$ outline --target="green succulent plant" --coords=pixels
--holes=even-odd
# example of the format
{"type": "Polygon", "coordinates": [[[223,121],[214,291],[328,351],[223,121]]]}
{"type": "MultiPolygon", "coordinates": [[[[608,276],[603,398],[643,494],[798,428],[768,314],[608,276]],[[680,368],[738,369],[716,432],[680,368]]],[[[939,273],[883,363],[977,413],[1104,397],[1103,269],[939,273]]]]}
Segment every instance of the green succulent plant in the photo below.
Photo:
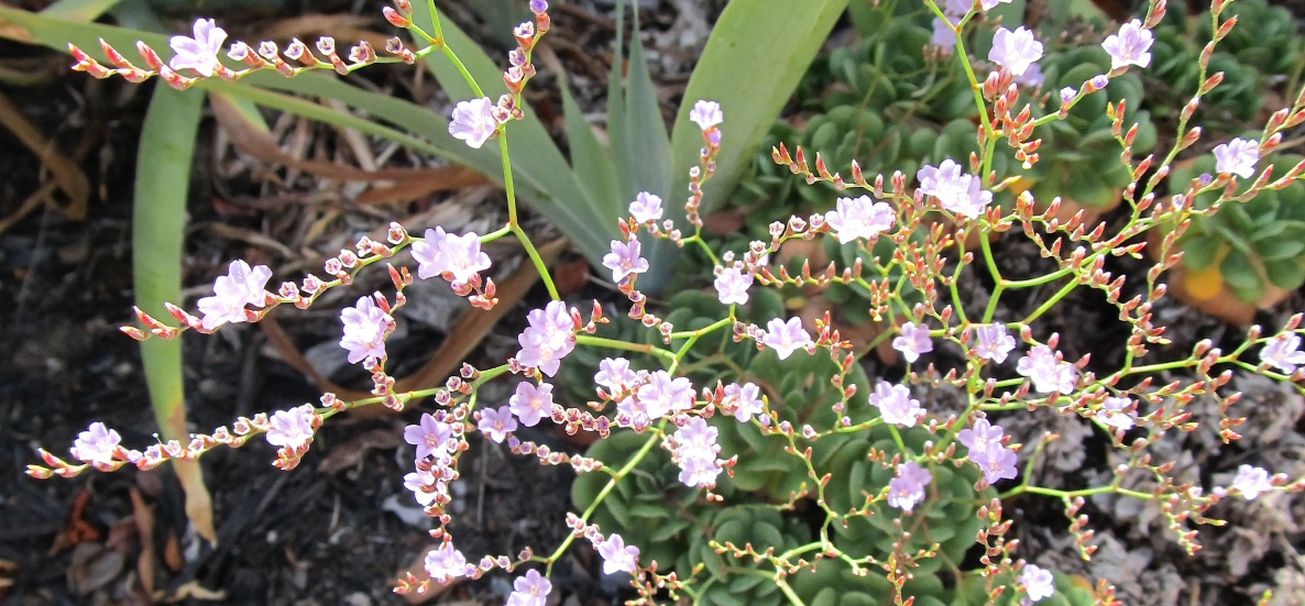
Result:
{"type": "MultiPolygon", "coordinates": [[[[1240,299],[1249,302],[1259,302],[1270,288],[1292,291],[1305,283],[1305,183],[1297,181],[1281,190],[1265,190],[1250,202],[1243,204],[1227,204],[1212,216],[1196,218],[1177,244],[1184,252],[1182,267],[1195,272],[1205,272],[1205,279],[1218,280],[1240,299]]],[[[1172,184],[1185,184],[1203,173],[1214,173],[1214,158],[1207,155],[1173,172],[1172,184]]],[[[1272,162],[1279,167],[1277,174],[1301,161],[1301,156],[1283,154],[1272,156],[1272,162]]],[[[1206,208],[1218,196],[1216,191],[1197,196],[1195,203],[1198,208],[1206,208]]]]}

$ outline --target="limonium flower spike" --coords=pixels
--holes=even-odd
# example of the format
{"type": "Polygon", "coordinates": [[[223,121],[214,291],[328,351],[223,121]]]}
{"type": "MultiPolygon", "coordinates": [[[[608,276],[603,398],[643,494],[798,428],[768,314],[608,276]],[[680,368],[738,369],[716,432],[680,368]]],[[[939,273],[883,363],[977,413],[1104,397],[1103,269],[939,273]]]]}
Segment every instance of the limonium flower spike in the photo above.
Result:
{"type": "Polygon", "coordinates": [[[1219,144],[1212,150],[1216,160],[1216,171],[1220,174],[1233,174],[1243,178],[1251,178],[1255,172],[1255,165],[1260,158],[1258,142],[1240,138],[1235,138],[1227,143],[1219,144]]]}
{"type": "Polygon", "coordinates": [[[1290,374],[1295,372],[1299,366],[1305,365],[1305,352],[1300,350],[1302,338],[1298,335],[1293,333],[1282,333],[1269,340],[1260,351],[1260,358],[1262,362],[1271,366],[1284,373],[1290,374]]]}
{"type": "Polygon", "coordinates": [[[799,318],[793,317],[786,321],[776,318],[770,320],[762,340],[763,344],[775,350],[780,360],[787,359],[793,352],[806,347],[812,343],[812,339],[803,327],[799,318]]]}
{"type": "Polygon", "coordinates": [[[394,324],[393,318],[379,307],[371,296],[364,296],[359,298],[354,306],[342,310],[341,319],[343,326],[343,335],[339,343],[348,353],[348,361],[352,364],[368,360],[378,360],[386,358],[385,335],[394,324]]]}
{"type": "Polygon", "coordinates": [[[1117,33],[1106,38],[1102,45],[1112,59],[1112,70],[1118,69],[1133,65],[1143,68],[1147,67],[1152,59],[1149,51],[1154,41],[1154,37],[1151,31],[1143,26],[1142,21],[1134,19],[1122,25],[1117,33]]]}
{"type": "Polygon", "coordinates": [[[244,260],[236,260],[229,264],[227,274],[217,278],[214,284],[214,295],[202,298],[196,304],[203,316],[201,323],[204,329],[212,330],[226,323],[239,323],[247,321],[246,309],[249,305],[261,309],[265,303],[266,294],[265,287],[272,274],[267,266],[261,265],[251,268],[244,260]]]}
{"type": "Polygon", "coordinates": [[[828,211],[825,215],[825,219],[837,236],[840,244],[845,244],[861,239],[872,241],[881,233],[891,228],[895,222],[896,216],[892,207],[885,202],[877,202],[867,195],[863,195],[856,198],[838,198],[836,202],[836,210],[828,211]]]}
{"type": "Polygon", "coordinates": [[[723,123],[723,113],[718,102],[706,100],[698,100],[690,111],[689,116],[691,121],[697,124],[704,131],[723,123]]]}
{"type": "Polygon", "coordinates": [[[889,481],[887,501],[890,506],[909,512],[925,498],[925,487],[933,480],[930,472],[913,461],[908,461],[899,465],[895,477],[889,481]]]}
{"type": "Polygon", "coordinates": [[[111,464],[121,442],[121,437],[117,431],[109,428],[102,422],[95,422],[90,424],[87,430],[79,433],[72,449],[72,454],[81,461],[106,465],[111,464]]]}
{"type": "Polygon", "coordinates": [[[1019,581],[1024,587],[1030,601],[1035,603],[1050,597],[1055,594],[1054,579],[1052,572],[1031,564],[1026,564],[1019,575],[1019,581]]]}
{"type": "Polygon", "coordinates": [[[627,546],[620,534],[612,533],[598,545],[597,550],[603,561],[603,569],[605,574],[615,574],[619,572],[633,574],[636,569],[639,550],[637,546],[627,546]]]}
{"type": "Polygon", "coordinates": [[[1041,42],[1037,41],[1032,31],[1024,27],[1020,27],[1013,31],[1000,26],[994,36],[992,46],[988,55],[989,60],[1003,67],[1015,77],[1023,76],[1031,66],[1037,62],[1043,55],[1043,46],[1041,42]]]}
{"type": "Polygon", "coordinates": [[[178,35],[171,38],[169,43],[175,54],[169,61],[169,66],[174,70],[191,69],[205,77],[211,77],[222,67],[218,56],[227,37],[227,31],[217,26],[214,19],[197,19],[193,25],[193,37],[178,35]]]}
{"type": "Polygon", "coordinates": [[[924,326],[919,326],[912,322],[906,322],[900,328],[900,335],[892,340],[892,347],[902,353],[905,360],[910,363],[914,362],[923,354],[933,351],[933,345],[929,329],[924,326]]]}
{"type": "Polygon", "coordinates": [[[748,290],[754,281],[754,275],[732,266],[720,269],[713,283],[719,300],[723,305],[746,304],[749,298],[748,290]]]}
{"type": "Polygon", "coordinates": [[[474,149],[480,149],[488,139],[494,135],[499,125],[494,113],[494,103],[487,97],[457,103],[451,115],[451,121],[448,128],[450,135],[465,142],[468,146],[474,149]]]}

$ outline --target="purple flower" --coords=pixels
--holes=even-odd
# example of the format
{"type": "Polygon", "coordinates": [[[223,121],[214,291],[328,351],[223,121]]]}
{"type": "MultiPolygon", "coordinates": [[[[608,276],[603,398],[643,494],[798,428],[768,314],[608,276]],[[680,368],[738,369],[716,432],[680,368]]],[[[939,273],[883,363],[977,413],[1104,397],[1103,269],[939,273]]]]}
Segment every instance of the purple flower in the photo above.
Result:
{"type": "Polygon", "coordinates": [[[673,377],[665,371],[660,370],[650,374],[648,382],[638,388],[636,397],[649,421],[663,417],[672,412],[684,411],[693,407],[695,396],[693,385],[689,379],[684,377],[673,377]]]}
{"type": "Polygon", "coordinates": [[[526,366],[537,367],[541,372],[550,377],[555,375],[560,365],[560,361],[575,348],[575,324],[565,304],[559,301],[552,301],[544,308],[530,311],[527,316],[528,326],[518,338],[521,349],[516,356],[519,363],[526,366]]]}
{"type": "Polygon", "coordinates": [[[1144,68],[1148,66],[1151,60],[1150,49],[1154,40],[1152,32],[1144,27],[1139,19],[1134,19],[1121,26],[1117,34],[1106,38],[1102,45],[1112,58],[1112,70],[1120,69],[1129,65],[1134,65],[1144,68]]]}
{"type": "Polygon", "coordinates": [[[1245,500],[1254,500],[1260,495],[1272,491],[1273,487],[1269,472],[1262,468],[1244,464],[1238,467],[1237,473],[1230,487],[1238,491],[1245,500]]]}
{"type": "Polygon", "coordinates": [[[639,240],[632,240],[625,242],[614,240],[610,243],[611,251],[603,257],[603,265],[612,270],[614,282],[619,284],[628,277],[647,272],[650,266],[647,260],[640,256],[641,246],[639,240]]]}
{"type": "Polygon", "coordinates": [[[614,574],[620,572],[625,572],[633,575],[636,569],[639,552],[638,547],[625,545],[623,538],[618,534],[612,533],[597,546],[597,551],[604,561],[603,569],[605,574],[614,574]]]}
{"type": "Polygon", "coordinates": [[[199,311],[203,314],[202,325],[205,330],[212,330],[225,323],[240,323],[246,321],[246,306],[251,305],[261,309],[265,303],[265,286],[273,273],[267,266],[261,265],[251,268],[244,260],[235,260],[229,264],[227,275],[218,277],[214,284],[214,295],[200,299],[197,304],[199,311]]]}
{"type": "Polygon", "coordinates": [[[1255,172],[1255,165],[1259,159],[1259,145],[1255,141],[1238,138],[1234,138],[1227,143],[1218,145],[1212,150],[1216,160],[1216,172],[1223,174],[1234,174],[1243,178],[1251,178],[1255,172]]]}
{"type": "Polygon", "coordinates": [[[978,357],[998,363],[1002,363],[1007,359],[1008,355],[1016,346],[1015,340],[1009,333],[1004,325],[999,323],[973,325],[976,337],[976,342],[972,351],[978,357]]]}
{"type": "Polygon", "coordinates": [[[723,411],[727,414],[733,414],[737,421],[746,423],[755,415],[761,414],[764,409],[763,403],[760,398],[760,388],[751,382],[747,382],[741,385],[732,383],[724,387],[724,397],[721,404],[723,411]]]}
{"type": "Polygon", "coordinates": [[[473,232],[462,235],[448,234],[439,225],[434,229],[426,229],[423,240],[414,242],[412,246],[412,255],[418,262],[418,278],[425,279],[438,275],[447,278],[455,287],[465,284],[479,273],[491,267],[491,262],[487,254],[481,251],[479,236],[473,232]]]}
{"type": "Polygon", "coordinates": [[[982,8],[986,11],[995,8],[999,4],[1008,4],[1013,0],[980,0],[980,4],[982,8]]]}
{"type": "Polygon", "coordinates": [[[723,305],[738,304],[746,304],[749,298],[748,290],[752,284],[754,279],[753,274],[732,266],[721,269],[714,279],[714,286],[718,294],[718,298],[723,305]]]}
{"type": "Polygon", "coordinates": [[[102,422],[95,422],[90,424],[86,431],[80,432],[71,450],[72,454],[81,461],[105,465],[112,464],[122,438],[116,430],[110,429],[102,422]]]}
{"type": "Polygon", "coordinates": [[[643,191],[638,193],[635,200],[630,203],[628,209],[630,214],[637,223],[644,224],[654,222],[661,219],[663,215],[662,200],[659,196],[643,191]]]}
{"type": "Polygon", "coordinates": [[[395,326],[393,318],[378,307],[372,297],[364,296],[359,298],[355,306],[343,309],[341,313],[341,319],[343,326],[343,335],[340,341],[340,346],[348,351],[348,362],[352,364],[367,360],[379,360],[386,357],[384,336],[395,326]]]}
{"type": "Polygon", "coordinates": [[[1062,105],[1070,103],[1077,95],[1078,91],[1076,88],[1067,86],[1063,88],[1059,91],[1059,94],[1062,105]]]}
{"type": "Polygon", "coordinates": [[[514,395],[509,398],[509,406],[511,411],[520,421],[523,426],[530,427],[537,425],[542,417],[551,415],[552,407],[554,403],[552,394],[553,386],[546,383],[540,383],[537,387],[534,383],[527,381],[518,383],[514,395]]]}
{"type": "Polygon", "coordinates": [[[287,448],[294,450],[312,441],[315,432],[313,425],[316,415],[314,407],[310,404],[304,404],[287,411],[277,411],[269,418],[269,427],[265,436],[266,440],[274,446],[287,448]]]}
{"type": "Polygon", "coordinates": [[[673,445],[674,458],[681,468],[679,479],[686,486],[708,488],[715,486],[717,478],[722,470],[717,460],[720,447],[717,442],[718,430],[708,424],[700,417],[694,417],[673,433],[670,441],[673,445]]]}
{"type": "Polygon", "coordinates": [[[1301,337],[1293,333],[1280,333],[1267,342],[1260,352],[1261,363],[1270,365],[1287,374],[1293,374],[1300,365],[1305,365],[1305,352],[1300,351],[1301,337]]]}
{"type": "Polygon", "coordinates": [[[1109,83],[1109,77],[1105,74],[1099,74],[1092,77],[1088,82],[1091,91],[1101,90],[1107,87],[1109,83]]]}
{"type": "Polygon", "coordinates": [[[340,345],[349,352],[348,361],[353,364],[363,360],[383,359],[386,355],[384,338],[395,326],[394,319],[377,305],[373,297],[363,296],[358,299],[355,306],[344,308],[341,312],[341,320],[343,327],[343,332],[340,345]]]}
{"type": "Polygon", "coordinates": [[[984,417],[976,420],[971,428],[961,430],[957,435],[957,440],[971,451],[987,450],[1002,447],[1001,440],[1004,436],[1003,427],[991,425],[984,417]]]}
{"type": "Polygon", "coordinates": [[[931,483],[932,478],[930,472],[913,461],[908,461],[898,466],[895,477],[888,484],[889,492],[886,500],[890,506],[909,512],[925,497],[924,487],[931,483]]]}
{"type": "Polygon", "coordinates": [[[486,409],[481,411],[480,419],[477,426],[479,430],[495,442],[501,443],[509,434],[517,429],[517,422],[509,406],[501,406],[496,409],[486,409]]]}
{"type": "Polygon", "coordinates": [[[193,25],[193,37],[178,35],[170,38],[170,46],[176,54],[169,60],[169,66],[176,71],[189,68],[206,77],[210,77],[222,67],[218,55],[227,36],[226,31],[217,26],[214,19],[197,19],[193,25]]]}
{"type": "Polygon", "coordinates": [[[942,55],[950,55],[955,43],[955,33],[950,24],[944,20],[939,18],[934,18],[932,22],[932,34],[929,44],[939,48],[942,55]]]}
{"type": "Polygon", "coordinates": [[[466,574],[467,563],[462,553],[453,547],[451,542],[445,541],[439,548],[432,550],[426,555],[424,563],[425,569],[435,583],[441,584],[466,574]]]}
{"type": "Polygon", "coordinates": [[[457,441],[453,436],[451,424],[436,419],[429,413],[423,413],[419,423],[406,426],[404,433],[404,442],[416,446],[416,459],[423,460],[434,454],[437,459],[441,459],[457,449],[457,441]]]}
{"type": "Polygon", "coordinates": [[[1070,393],[1075,389],[1078,379],[1078,371],[1072,363],[1062,361],[1059,353],[1044,345],[1037,345],[1017,363],[1017,371],[1020,375],[1031,378],[1035,391],[1046,393],[1054,392],[1064,394],[1070,393]]]}
{"type": "Polygon", "coordinates": [[[723,119],[723,114],[721,110],[721,106],[716,101],[698,100],[690,111],[689,116],[690,120],[696,123],[701,129],[705,131],[722,123],[723,119]]]}
{"type": "Polygon", "coordinates": [[[447,487],[445,483],[437,479],[431,471],[418,471],[404,475],[404,488],[412,492],[417,503],[423,507],[428,507],[441,496],[447,496],[447,487]]]}
{"type": "Polygon", "coordinates": [[[508,599],[506,606],[545,606],[545,599],[551,591],[552,586],[550,581],[536,570],[532,569],[523,576],[514,580],[513,586],[514,590],[508,599]]]}
{"type": "Polygon", "coordinates": [[[900,335],[892,340],[892,347],[901,352],[908,363],[914,363],[921,354],[932,352],[933,346],[929,329],[924,326],[918,326],[912,322],[906,322],[900,328],[900,335]]]}
{"type": "Polygon", "coordinates": [[[470,148],[479,149],[497,130],[499,123],[494,114],[495,104],[487,97],[481,98],[458,102],[452,113],[448,129],[450,134],[455,138],[464,141],[470,148]]]}
{"type": "Polygon", "coordinates": [[[1132,404],[1132,399],[1125,397],[1106,397],[1102,403],[1102,408],[1094,415],[1097,420],[1114,429],[1127,431],[1134,426],[1134,415],[1128,411],[1132,404]]]}
{"type": "Polygon", "coordinates": [[[992,47],[989,52],[988,59],[1003,67],[1015,77],[1023,76],[1029,68],[1043,56],[1043,44],[1037,41],[1032,31],[1024,27],[1020,27],[1012,32],[1004,27],[1000,27],[994,35],[992,47]]]}
{"type": "Polygon", "coordinates": [[[836,209],[825,213],[825,220],[837,235],[840,244],[846,244],[862,238],[872,241],[882,232],[893,226],[896,216],[891,206],[883,202],[875,202],[869,195],[863,195],[856,198],[837,198],[836,209]]]}
{"type": "Polygon", "coordinates": [[[639,380],[638,374],[630,368],[630,361],[625,358],[605,358],[599,362],[599,370],[594,376],[595,383],[606,388],[609,392],[615,394],[630,388],[639,380]]]}
{"type": "Polygon", "coordinates": [[[1055,594],[1053,573],[1032,564],[1026,564],[1019,575],[1019,583],[1023,585],[1030,601],[1037,602],[1050,597],[1055,594]]]}
{"type": "Polygon", "coordinates": [[[972,219],[976,218],[982,214],[992,199],[992,193],[981,189],[981,182],[978,177],[963,173],[960,165],[947,158],[938,167],[924,166],[916,173],[920,183],[920,191],[927,195],[937,197],[944,209],[972,219]]]}
{"type": "Polygon", "coordinates": [[[776,318],[770,320],[762,340],[763,344],[775,350],[778,358],[782,360],[787,358],[795,351],[809,346],[812,342],[810,335],[804,329],[799,318],[793,317],[786,321],[776,318]]]}
{"type": "Polygon", "coordinates": [[[529,7],[532,13],[539,14],[546,12],[548,8],[548,3],[544,0],[530,0],[529,7]]]}
{"type": "Polygon", "coordinates": [[[909,428],[915,426],[919,417],[925,413],[918,400],[911,397],[909,389],[902,385],[894,385],[882,380],[877,384],[873,393],[868,398],[870,404],[878,409],[884,422],[890,424],[909,428]]]}

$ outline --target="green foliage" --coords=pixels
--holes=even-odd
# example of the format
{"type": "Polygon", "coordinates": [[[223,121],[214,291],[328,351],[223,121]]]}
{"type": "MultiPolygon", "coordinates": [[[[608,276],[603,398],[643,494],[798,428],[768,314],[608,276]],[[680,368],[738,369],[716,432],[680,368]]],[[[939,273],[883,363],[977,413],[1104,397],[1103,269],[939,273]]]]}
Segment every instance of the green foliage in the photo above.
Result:
{"type": "MultiPolygon", "coordinates": [[[[1226,203],[1213,216],[1193,218],[1192,224],[1179,241],[1179,247],[1184,251],[1183,266],[1193,270],[1203,270],[1217,265],[1222,280],[1237,297],[1248,302],[1258,301],[1270,287],[1293,291],[1305,283],[1305,182],[1297,181],[1280,190],[1265,190],[1248,203],[1226,203]]],[[[1171,182],[1176,186],[1188,183],[1202,173],[1213,173],[1215,162],[1208,154],[1188,165],[1174,171],[1171,182]]],[[[1277,167],[1290,167],[1301,161],[1302,157],[1284,154],[1270,157],[1277,167]]],[[[1197,197],[1196,207],[1207,208],[1218,196],[1218,192],[1209,192],[1197,197]]]]}

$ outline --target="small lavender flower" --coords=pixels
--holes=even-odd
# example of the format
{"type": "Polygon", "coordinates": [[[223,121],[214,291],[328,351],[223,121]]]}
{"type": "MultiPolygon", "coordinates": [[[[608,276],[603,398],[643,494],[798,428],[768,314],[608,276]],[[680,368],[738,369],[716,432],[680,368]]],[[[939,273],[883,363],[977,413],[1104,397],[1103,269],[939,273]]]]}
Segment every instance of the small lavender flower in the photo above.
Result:
{"type": "Polygon", "coordinates": [[[1305,352],[1300,351],[1301,337],[1293,333],[1280,333],[1267,342],[1260,352],[1260,358],[1262,363],[1270,365],[1287,374],[1293,374],[1299,366],[1305,365],[1305,352]]]}
{"type": "Polygon", "coordinates": [[[674,445],[674,458],[682,469],[678,477],[683,484],[692,487],[709,488],[715,486],[717,478],[722,470],[717,460],[720,447],[717,442],[718,430],[708,424],[700,417],[694,417],[674,432],[671,440],[674,445]]]}
{"type": "Polygon", "coordinates": [[[467,283],[480,272],[491,268],[491,260],[481,249],[479,236],[473,232],[462,235],[448,234],[438,225],[435,229],[427,229],[424,234],[424,240],[413,242],[412,247],[413,258],[418,261],[418,278],[425,279],[435,276],[444,276],[456,287],[467,283]]]}
{"type": "Polygon", "coordinates": [[[929,44],[938,48],[941,54],[946,55],[950,55],[955,44],[955,33],[950,24],[944,20],[939,18],[934,18],[932,22],[932,32],[929,44]]]}
{"type": "Polygon", "coordinates": [[[679,412],[692,408],[695,398],[694,389],[690,379],[683,377],[673,377],[665,371],[659,370],[650,374],[648,382],[638,388],[636,397],[649,421],[661,418],[673,412],[679,412]]]}
{"type": "Polygon", "coordinates": [[[364,296],[359,298],[355,306],[342,309],[341,316],[344,331],[339,345],[348,351],[348,362],[352,364],[367,360],[377,360],[385,358],[386,354],[384,337],[394,324],[394,320],[390,315],[379,308],[371,296],[364,296]]]}
{"type": "Polygon", "coordinates": [[[628,277],[647,272],[649,268],[649,262],[644,258],[640,256],[641,246],[639,240],[632,240],[625,242],[614,240],[610,243],[611,251],[603,257],[603,265],[613,271],[613,281],[618,284],[622,282],[628,277]]]}
{"type": "Polygon", "coordinates": [[[1054,578],[1051,572],[1031,564],[1026,564],[1019,575],[1019,583],[1023,585],[1030,601],[1037,602],[1050,597],[1055,594],[1054,583],[1054,578]]]}
{"type": "Polygon", "coordinates": [[[1043,46],[1035,37],[1033,32],[1024,27],[1020,27],[1012,32],[1004,27],[1000,27],[994,35],[992,47],[989,52],[988,59],[1003,67],[1015,77],[1020,77],[1043,56],[1043,46]]]}
{"type": "Polygon", "coordinates": [[[444,482],[439,481],[431,471],[424,471],[418,470],[404,475],[404,488],[412,492],[417,503],[423,507],[428,507],[441,496],[447,496],[447,487],[444,482]]]}
{"type": "Polygon", "coordinates": [[[1142,68],[1147,67],[1151,60],[1150,49],[1154,40],[1152,32],[1144,27],[1137,18],[1121,26],[1117,34],[1107,37],[1101,45],[1108,52],[1112,60],[1112,70],[1120,69],[1129,65],[1135,65],[1142,68]]]}
{"type": "MultiPolygon", "coordinates": [[[[513,586],[514,590],[508,599],[506,606],[545,606],[546,598],[550,593],[552,587],[551,582],[536,570],[532,569],[523,576],[514,580],[513,586]]],[[[542,3],[543,0],[534,0],[542,3]]]]}
{"type": "Polygon", "coordinates": [[[265,287],[272,274],[271,270],[264,264],[251,268],[248,263],[242,260],[235,260],[229,264],[227,274],[216,279],[214,285],[214,295],[202,298],[196,303],[203,316],[201,323],[204,329],[212,330],[226,323],[237,323],[246,322],[246,306],[263,307],[265,303],[265,287]]]}
{"type": "Polygon", "coordinates": [[[487,97],[458,102],[453,110],[448,128],[450,135],[457,139],[462,140],[470,147],[474,149],[480,149],[488,139],[495,134],[499,124],[494,112],[495,104],[487,97]]]}
{"type": "Polygon", "coordinates": [[[972,219],[980,217],[992,199],[992,193],[981,189],[981,183],[978,177],[963,173],[960,165],[950,159],[946,159],[937,167],[925,165],[917,173],[917,177],[920,182],[920,192],[937,198],[944,209],[972,219]]]}
{"type": "Polygon", "coordinates": [[[605,574],[614,574],[620,572],[632,574],[636,571],[639,549],[635,546],[627,546],[620,534],[612,533],[597,546],[597,551],[604,561],[603,569],[605,574]]]}
{"type": "Polygon", "coordinates": [[[1035,63],[1027,68],[1023,75],[1015,77],[1014,81],[1017,85],[1027,88],[1035,88],[1040,86],[1045,82],[1045,77],[1039,65],[1035,63]]]}
{"type": "Polygon", "coordinates": [[[575,348],[575,325],[565,304],[559,301],[551,301],[545,308],[532,310],[527,315],[528,326],[518,338],[521,349],[516,356],[518,362],[526,366],[536,367],[544,374],[550,377],[554,376],[559,368],[561,360],[575,348]]]}
{"type": "Polygon", "coordinates": [[[533,382],[524,381],[517,384],[514,395],[509,398],[510,411],[519,419],[521,424],[526,427],[532,427],[538,424],[542,417],[551,415],[552,407],[554,403],[552,394],[553,386],[546,383],[540,383],[537,387],[533,382]]]}
{"type": "Polygon", "coordinates": [[[438,459],[445,457],[457,448],[457,441],[453,436],[452,426],[448,423],[436,419],[429,413],[424,413],[417,424],[406,425],[403,435],[405,442],[416,447],[416,460],[423,460],[433,455],[438,459]]]}
{"type": "Polygon", "coordinates": [[[762,340],[763,344],[775,350],[779,359],[783,360],[799,349],[809,346],[813,342],[810,336],[804,329],[799,318],[793,317],[786,321],[776,318],[770,320],[762,340]]]}
{"type": "Polygon", "coordinates": [[[999,4],[1008,4],[1013,0],[980,0],[980,4],[984,11],[991,10],[999,4]]]}
{"type": "Polygon", "coordinates": [[[863,195],[856,198],[837,198],[836,209],[825,213],[825,219],[837,236],[840,244],[846,244],[862,238],[872,242],[880,233],[892,227],[895,221],[896,216],[891,206],[883,202],[877,202],[867,195],[863,195]]]}
{"type": "Polygon", "coordinates": [[[548,3],[544,0],[529,0],[529,8],[533,14],[540,14],[546,12],[548,8],[548,3]]]}
{"type": "Polygon", "coordinates": [[[1104,74],[1098,74],[1089,79],[1088,83],[1093,91],[1105,89],[1108,85],[1110,80],[1108,75],[1104,74]]]}
{"type": "Polygon", "coordinates": [[[914,426],[921,415],[925,414],[925,409],[921,407],[919,401],[911,397],[909,389],[902,385],[894,385],[882,380],[877,384],[873,393],[868,398],[870,404],[878,409],[884,422],[893,425],[910,428],[914,426]]]}
{"type": "Polygon", "coordinates": [[[296,449],[310,442],[314,435],[313,423],[316,415],[314,407],[310,404],[305,404],[289,410],[275,412],[269,419],[269,427],[265,435],[267,442],[275,446],[292,449],[296,449]]]}
{"type": "Polygon", "coordinates": [[[997,323],[973,325],[976,341],[972,351],[978,357],[998,363],[1002,363],[1007,359],[1008,355],[1016,346],[1015,340],[1009,333],[1004,324],[997,323]]]}
{"type": "Polygon", "coordinates": [[[509,406],[501,406],[496,409],[487,408],[481,411],[481,417],[477,425],[479,430],[495,442],[501,443],[509,434],[517,429],[518,425],[509,406]]]}
{"type": "Polygon", "coordinates": [[[193,25],[193,37],[178,35],[170,38],[170,46],[176,54],[169,60],[169,66],[176,71],[189,68],[206,77],[212,77],[221,67],[218,56],[227,37],[227,32],[215,24],[215,19],[197,19],[193,25]]]}
{"type": "Polygon", "coordinates": [[[425,569],[435,583],[441,584],[458,577],[465,576],[467,563],[463,554],[454,547],[451,542],[446,541],[438,548],[430,551],[426,556],[424,562],[425,569]]]}
{"type": "Polygon", "coordinates": [[[112,463],[121,441],[119,433],[109,428],[102,422],[95,422],[90,424],[86,431],[80,432],[71,450],[72,454],[81,461],[107,465],[112,463]]]}
{"type": "Polygon", "coordinates": [[[690,111],[689,116],[691,121],[695,122],[701,129],[705,131],[718,125],[723,122],[723,115],[720,104],[714,101],[702,100],[698,100],[690,111]]]}
{"type": "Polygon", "coordinates": [[[992,425],[985,419],[976,419],[972,427],[959,431],[956,439],[968,449],[968,459],[978,466],[988,484],[993,484],[1002,479],[1013,479],[1017,474],[1015,467],[1017,458],[1013,450],[1003,445],[1004,431],[1000,425],[992,425]]]}
{"type": "Polygon", "coordinates": [[[914,363],[921,354],[932,352],[933,346],[929,329],[924,326],[919,326],[912,322],[906,322],[900,328],[900,335],[892,340],[892,347],[901,352],[908,363],[914,363]]]}
{"type": "Polygon", "coordinates": [[[1212,150],[1216,160],[1216,172],[1223,174],[1234,174],[1243,178],[1251,178],[1255,172],[1255,165],[1259,159],[1259,146],[1257,142],[1240,138],[1235,138],[1227,143],[1218,145],[1212,150]]]}
{"type": "Polygon", "coordinates": [[[637,223],[644,224],[651,223],[660,220],[663,216],[662,199],[658,196],[645,191],[637,193],[635,200],[630,203],[628,209],[631,215],[637,223]]]}
{"type": "Polygon", "coordinates": [[[1045,345],[1037,345],[1017,363],[1017,372],[1021,375],[1027,377],[1033,381],[1035,391],[1046,393],[1055,392],[1065,394],[1072,392],[1077,384],[1078,372],[1074,365],[1060,360],[1058,352],[1045,345]]]}
{"type": "Polygon", "coordinates": [[[721,269],[714,279],[714,286],[718,294],[718,298],[723,305],[746,304],[749,298],[748,290],[752,284],[754,279],[753,274],[731,266],[721,269]]]}
{"type": "Polygon", "coordinates": [[[763,403],[760,398],[760,387],[750,382],[742,384],[732,383],[724,387],[724,397],[722,401],[722,407],[726,412],[731,411],[737,421],[744,423],[750,421],[753,416],[761,414],[764,409],[763,403]]]}
{"type": "Polygon", "coordinates": [[[1078,95],[1078,89],[1068,86],[1063,88],[1059,92],[1059,96],[1062,104],[1066,104],[1072,101],[1078,95]]]}
{"type": "Polygon", "coordinates": [[[594,378],[595,383],[606,388],[609,392],[614,394],[626,390],[633,386],[638,379],[637,373],[630,368],[630,361],[625,358],[605,358],[599,362],[599,369],[594,378]]]}
{"type": "Polygon", "coordinates": [[[912,460],[898,465],[895,477],[888,482],[889,491],[887,501],[889,505],[910,513],[915,506],[923,500],[925,496],[924,487],[931,483],[932,477],[929,471],[912,460]]]}
{"type": "Polygon", "coordinates": [[[1245,464],[1241,464],[1230,488],[1237,490],[1244,499],[1253,500],[1262,494],[1271,492],[1273,488],[1269,472],[1262,468],[1245,464]]]}
{"type": "Polygon", "coordinates": [[[1126,411],[1132,404],[1132,399],[1125,397],[1106,397],[1102,403],[1102,409],[1096,413],[1095,419],[1114,429],[1127,431],[1134,426],[1134,418],[1132,414],[1126,411]]]}

